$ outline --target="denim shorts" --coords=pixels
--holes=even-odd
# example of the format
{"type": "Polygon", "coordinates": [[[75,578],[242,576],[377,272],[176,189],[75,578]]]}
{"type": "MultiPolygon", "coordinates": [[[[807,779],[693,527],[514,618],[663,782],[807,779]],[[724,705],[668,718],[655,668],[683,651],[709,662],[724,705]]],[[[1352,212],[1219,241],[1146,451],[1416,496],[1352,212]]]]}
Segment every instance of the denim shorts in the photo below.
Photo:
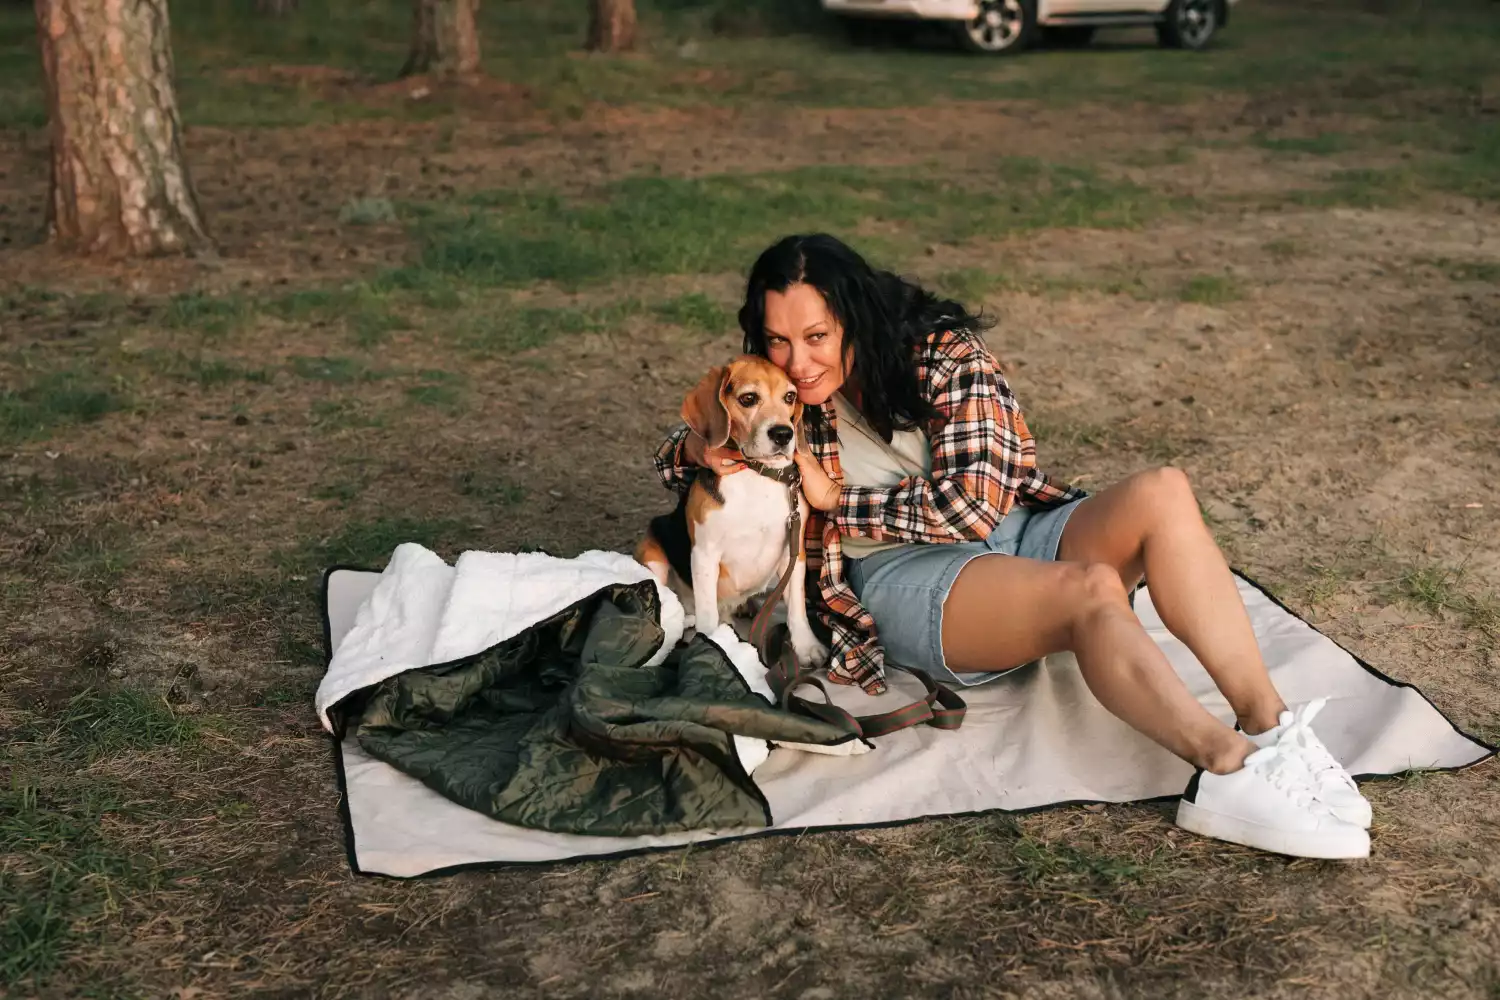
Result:
{"type": "Polygon", "coordinates": [[[946,597],[964,565],[977,556],[996,553],[1054,562],[1067,521],[1082,499],[1054,508],[1013,507],[984,541],[955,543],[908,543],[847,562],[846,575],[851,587],[874,619],[880,642],[892,663],[922,669],[938,681],[960,686],[974,686],[1001,676],[1006,671],[955,673],[946,665],[942,647],[942,613],[946,597]]]}

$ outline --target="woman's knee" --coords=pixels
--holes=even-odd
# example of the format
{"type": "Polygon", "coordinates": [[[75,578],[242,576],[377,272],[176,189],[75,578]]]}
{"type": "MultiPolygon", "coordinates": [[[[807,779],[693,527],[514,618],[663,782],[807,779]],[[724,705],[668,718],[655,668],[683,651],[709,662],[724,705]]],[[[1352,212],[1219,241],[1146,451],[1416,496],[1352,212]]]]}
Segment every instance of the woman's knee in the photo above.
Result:
{"type": "Polygon", "coordinates": [[[1134,614],[1130,607],[1128,593],[1117,569],[1108,563],[1067,563],[1067,598],[1071,613],[1068,617],[1069,648],[1076,648],[1079,632],[1120,614],[1134,614]]]}
{"type": "Polygon", "coordinates": [[[1191,482],[1186,472],[1174,466],[1161,466],[1137,473],[1134,477],[1137,489],[1146,495],[1153,509],[1164,511],[1179,509],[1185,505],[1197,510],[1197,503],[1191,482]]]}
{"type": "Polygon", "coordinates": [[[1068,577],[1067,587],[1070,593],[1070,604],[1079,609],[1080,614],[1090,614],[1106,608],[1122,606],[1128,607],[1128,593],[1117,569],[1107,562],[1069,564],[1067,569],[1068,577]]]}

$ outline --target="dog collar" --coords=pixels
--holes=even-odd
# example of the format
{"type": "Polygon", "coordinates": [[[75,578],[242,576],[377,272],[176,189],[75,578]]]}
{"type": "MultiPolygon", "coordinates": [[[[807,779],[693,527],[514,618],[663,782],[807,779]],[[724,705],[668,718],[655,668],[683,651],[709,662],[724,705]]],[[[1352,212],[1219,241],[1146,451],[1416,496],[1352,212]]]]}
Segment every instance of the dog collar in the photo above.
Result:
{"type": "Polygon", "coordinates": [[[760,475],[782,484],[790,488],[799,485],[801,478],[799,468],[795,461],[781,468],[773,468],[755,460],[743,458],[742,462],[746,467],[760,475]]]}

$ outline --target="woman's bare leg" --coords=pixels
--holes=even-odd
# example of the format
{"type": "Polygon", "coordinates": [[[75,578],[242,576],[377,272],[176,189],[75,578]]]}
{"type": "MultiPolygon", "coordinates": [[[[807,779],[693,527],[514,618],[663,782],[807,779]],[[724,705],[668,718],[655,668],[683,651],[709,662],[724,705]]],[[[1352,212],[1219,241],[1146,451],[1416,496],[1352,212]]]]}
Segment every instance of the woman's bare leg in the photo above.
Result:
{"type": "Polygon", "coordinates": [[[1255,746],[1208,713],[1191,695],[1133,613],[1117,571],[1109,565],[1046,562],[990,553],[971,560],[963,567],[943,605],[942,641],[946,661],[955,672],[981,672],[1007,669],[1051,653],[1069,650],[1075,654],[1088,687],[1108,710],[1134,728],[1187,761],[1217,774],[1236,771],[1255,746]]]}
{"type": "Polygon", "coordinates": [[[1196,655],[1236,713],[1242,728],[1255,734],[1277,726],[1279,713],[1286,707],[1271,682],[1231,572],[1203,519],[1185,473],[1169,466],[1136,474],[1083,501],[1069,518],[1062,537],[1058,560],[1107,564],[1115,568],[1126,588],[1148,579],[1152,601],[1166,627],[1196,655]]]}

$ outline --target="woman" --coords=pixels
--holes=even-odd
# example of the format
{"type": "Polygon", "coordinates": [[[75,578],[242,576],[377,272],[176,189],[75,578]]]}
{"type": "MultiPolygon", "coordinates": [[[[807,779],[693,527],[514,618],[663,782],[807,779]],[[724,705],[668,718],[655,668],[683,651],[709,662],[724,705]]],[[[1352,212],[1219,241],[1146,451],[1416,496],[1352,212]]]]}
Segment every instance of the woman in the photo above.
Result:
{"type": "MultiPolygon", "coordinates": [[[[1072,651],[1091,691],[1111,713],[1198,768],[1179,807],[1177,823],[1200,833],[1277,852],[1318,857],[1366,857],[1369,804],[1307,725],[1321,702],[1289,712],[1270,680],[1230,570],[1205,525],[1185,474],[1167,467],[1140,473],[1093,496],[1050,479],[1036,468],[1034,443],[1014,397],[982,339],[982,319],[890,273],[876,270],[831,235],[789,236],[763,252],[751,270],[740,318],[746,352],[766,357],[793,378],[803,405],[806,440],[797,457],[812,515],[807,528],[809,568],[819,576],[813,603],[833,636],[829,679],[883,692],[884,656],[955,685],[975,685],[1055,652],[1072,651]],[[1219,722],[1193,698],[1132,611],[1128,595],[1145,577],[1163,623],[1195,653],[1238,716],[1236,730],[1219,722]]],[[[694,466],[709,464],[725,475],[741,467],[733,449],[714,449],[682,427],[664,442],[655,464],[668,487],[685,489],[694,466]]]]}

